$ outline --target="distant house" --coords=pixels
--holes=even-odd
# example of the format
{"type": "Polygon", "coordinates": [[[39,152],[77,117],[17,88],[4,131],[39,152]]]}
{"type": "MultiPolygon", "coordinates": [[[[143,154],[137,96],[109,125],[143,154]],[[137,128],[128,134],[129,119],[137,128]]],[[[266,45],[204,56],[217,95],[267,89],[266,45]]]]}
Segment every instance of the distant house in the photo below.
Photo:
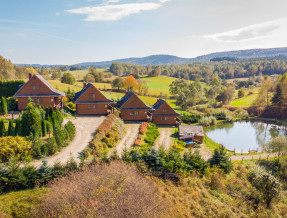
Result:
{"type": "Polygon", "coordinates": [[[203,127],[201,126],[183,125],[179,125],[179,140],[186,141],[184,142],[191,141],[201,144],[203,143],[203,139],[204,135],[203,127]]]}
{"type": "Polygon", "coordinates": [[[113,109],[112,105],[114,102],[103,95],[93,84],[89,83],[88,84],[84,83],[83,84],[83,89],[75,94],[75,97],[73,101],[76,106],[76,108],[77,114],[82,115],[106,115],[110,113],[113,113],[113,109]]]}
{"type": "Polygon", "coordinates": [[[24,110],[27,106],[29,97],[30,98],[37,104],[45,107],[49,107],[51,106],[55,108],[62,109],[63,107],[62,99],[65,95],[65,93],[58,90],[52,87],[42,76],[37,74],[32,76],[31,72],[30,74],[29,72],[29,81],[24,84],[20,86],[18,91],[17,91],[13,97],[16,97],[18,100],[18,110],[24,110]]]}
{"type": "Polygon", "coordinates": [[[165,101],[161,99],[158,99],[156,103],[153,106],[152,119],[153,123],[160,125],[179,125],[181,120],[177,117],[181,116],[180,114],[176,113],[174,109],[165,101]]]}
{"type": "Polygon", "coordinates": [[[144,103],[137,95],[132,92],[127,92],[123,98],[119,101],[117,103],[115,107],[120,111],[120,115],[123,120],[128,121],[149,121],[152,115],[148,112],[152,109],[144,103]]]}

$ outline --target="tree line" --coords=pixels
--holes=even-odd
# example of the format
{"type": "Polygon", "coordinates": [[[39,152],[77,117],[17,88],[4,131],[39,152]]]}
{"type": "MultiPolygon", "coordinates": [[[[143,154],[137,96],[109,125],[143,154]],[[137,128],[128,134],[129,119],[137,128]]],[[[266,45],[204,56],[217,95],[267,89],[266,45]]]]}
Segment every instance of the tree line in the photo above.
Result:
{"type": "Polygon", "coordinates": [[[254,60],[236,61],[236,59],[232,59],[231,61],[211,61],[207,63],[203,63],[197,62],[188,64],[178,65],[168,65],[154,66],[148,65],[146,66],[136,65],[128,63],[120,63],[114,62],[110,67],[110,71],[114,74],[118,76],[122,76],[133,75],[137,78],[143,75],[156,76],[162,75],[174,77],[179,78],[183,78],[187,80],[195,80],[196,78],[207,83],[209,85],[212,80],[212,75],[216,73],[222,79],[230,79],[237,78],[258,76],[260,74],[264,75],[283,74],[287,71],[287,60],[279,60],[275,59],[271,60],[254,60]]]}

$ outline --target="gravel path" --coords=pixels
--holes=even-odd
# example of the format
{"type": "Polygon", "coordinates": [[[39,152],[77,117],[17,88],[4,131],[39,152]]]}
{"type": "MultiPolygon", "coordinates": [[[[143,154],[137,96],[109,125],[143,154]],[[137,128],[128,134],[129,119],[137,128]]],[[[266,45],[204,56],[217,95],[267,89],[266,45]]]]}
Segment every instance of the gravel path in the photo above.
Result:
{"type": "MultiPolygon", "coordinates": [[[[47,162],[48,160],[48,165],[52,165],[56,162],[65,163],[72,157],[76,160],[74,161],[80,162],[79,156],[82,151],[87,147],[92,138],[94,133],[98,127],[104,120],[107,117],[103,116],[80,116],[75,119],[71,119],[76,128],[76,135],[73,141],[65,148],[64,148],[58,153],[53,156],[46,158],[47,162]]],[[[39,160],[32,163],[35,167],[39,167],[41,165],[42,161],[43,160],[39,160]]],[[[70,120],[64,119],[64,123],[68,122],[70,120]]]]}
{"type": "Polygon", "coordinates": [[[273,154],[263,153],[265,154],[257,155],[242,155],[230,156],[230,159],[233,160],[242,160],[243,157],[243,160],[249,160],[263,158],[272,157],[276,156],[278,154],[271,153],[273,154]]]}
{"type": "Polygon", "coordinates": [[[172,136],[174,129],[172,128],[159,128],[160,135],[156,141],[155,144],[154,148],[158,150],[162,145],[165,150],[168,150],[172,144],[174,140],[174,138],[172,136]]]}
{"type": "MultiPolygon", "coordinates": [[[[124,137],[115,148],[120,158],[122,154],[122,153],[125,148],[129,149],[134,143],[138,135],[140,124],[127,124],[125,125],[126,129],[126,135],[124,137]]],[[[109,154],[110,156],[114,151],[114,149],[110,151],[109,154]]]]}

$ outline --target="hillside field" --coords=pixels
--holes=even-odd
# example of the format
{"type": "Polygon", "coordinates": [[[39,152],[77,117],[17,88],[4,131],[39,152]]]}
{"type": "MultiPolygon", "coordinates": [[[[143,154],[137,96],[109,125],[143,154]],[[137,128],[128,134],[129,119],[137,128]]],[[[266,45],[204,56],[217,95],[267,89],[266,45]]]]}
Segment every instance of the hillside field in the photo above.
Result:
{"type": "Polygon", "coordinates": [[[252,106],[252,105],[256,98],[257,98],[258,94],[253,94],[251,95],[245,96],[242,98],[236,99],[231,102],[230,105],[236,107],[248,107],[252,106]]]}
{"type": "Polygon", "coordinates": [[[164,95],[168,94],[166,95],[170,96],[169,89],[169,85],[177,78],[169,77],[147,77],[140,80],[146,81],[147,84],[149,88],[149,94],[154,95],[160,95],[161,92],[164,95]]]}

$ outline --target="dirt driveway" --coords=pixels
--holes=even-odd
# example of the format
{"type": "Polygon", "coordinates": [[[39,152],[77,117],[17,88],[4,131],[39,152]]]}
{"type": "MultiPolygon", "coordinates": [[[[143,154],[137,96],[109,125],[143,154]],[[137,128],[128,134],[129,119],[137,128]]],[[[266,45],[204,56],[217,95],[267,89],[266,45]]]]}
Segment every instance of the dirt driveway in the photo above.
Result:
{"type": "Polygon", "coordinates": [[[129,149],[134,143],[138,135],[140,124],[125,124],[126,132],[125,136],[124,137],[116,147],[116,148],[110,151],[109,154],[111,156],[115,149],[120,158],[122,154],[124,149],[129,149]]]}
{"type": "MultiPolygon", "coordinates": [[[[48,161],[48,165],[52,165],[56,162],[66,163],[72,156],[77,162],[80,162],[79,155],[80,157],[80,152],[81,152],[87,147],[93,136],[93,134],[98,127],[104,120],[107,117],[103,116],[80,116],[75,119],[71,119],[71,120],[76,127],[76,135],[74,139],[69,145],[68,147],[64,148],[58,153],[53,156],[47,158],[46,160],[48,161]]],[[[39,167],[41,165],[42,161],[42,160],[37,161],[32,163],[35,167],[39,167]]],[[[65,118],[64,123],[64,124],[68,122],[70,120],[66,119],[65,118]]]]}
{"type": "Polygon", "coordinates": [[[159,128],[160,135],[156,141],[155,144],[154,148],[158,150],[161,146],[166,150],[168,150],[172,144],[174,140],[173,134],[174,132],[174,128],[162,127],[163,128],[159,128]]]}

